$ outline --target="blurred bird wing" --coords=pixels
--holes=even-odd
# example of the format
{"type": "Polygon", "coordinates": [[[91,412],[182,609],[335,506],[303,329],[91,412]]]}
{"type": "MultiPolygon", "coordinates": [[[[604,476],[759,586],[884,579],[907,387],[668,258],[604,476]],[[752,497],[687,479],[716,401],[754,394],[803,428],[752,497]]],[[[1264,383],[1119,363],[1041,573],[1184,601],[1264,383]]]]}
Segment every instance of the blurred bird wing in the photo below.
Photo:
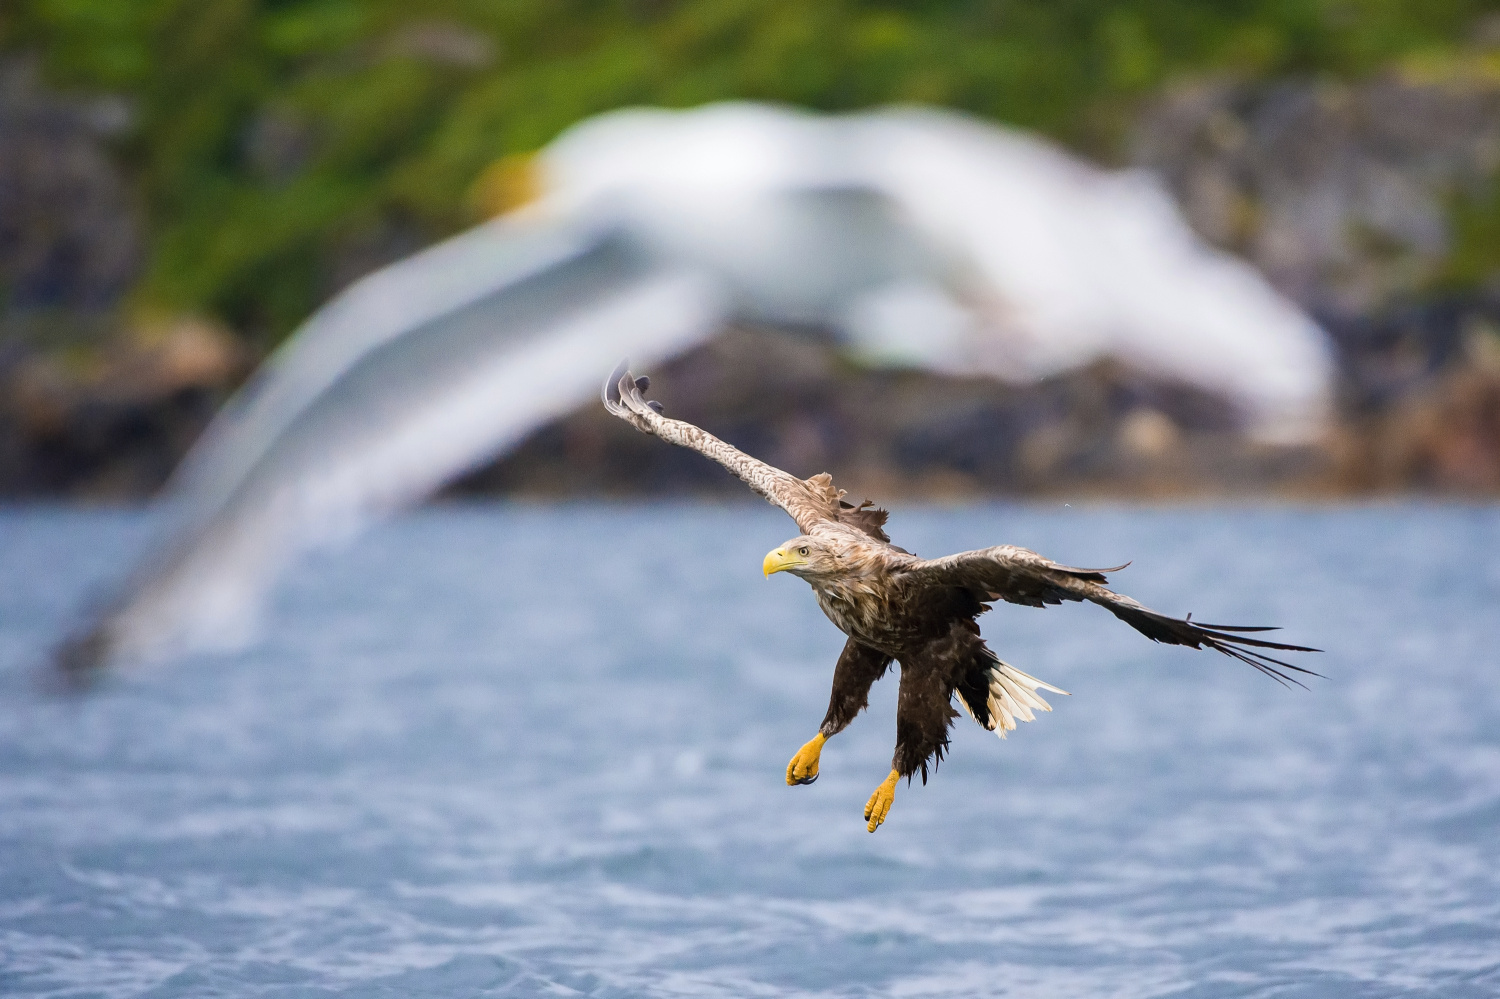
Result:
{"type": "Polygon", "coordinates": [[[869,182],[897,203],[914,225],[955,262],[961,300],[972,307],[979,323],[950,322],[957,331],[932,358],[935,366],[954,373],[983,373],[1011,380],[1033,380],[1111,355],[1143,370],[1205,387],[1233,399],[1254,433],[1267,439],[1296,442],[1316,435],[1325,424],[1333,376],[1332,350],[1325,333],[1247,264],[1198,240],[1158,181],[1143,171],[1104,172],[1037,138],[946,112],[906,107],[873,112],[854,119],[868,148],[869,182]]]}
{"type": "Polygon", "coordinates": [[[238,644],[246,640],[261,595],[288,560],[303,549],[347,535],[370,519],[416,501],[587,398],[596,372],[627,350],[652,358],[669,357],[714,333],[723,315],[718,284],[700,272],[664,264],[617,229],[493,223],[369,276],[317,313],[206,432],[169,490],[173,516],[162,537],[116,596],[59,655],[87,666],[109,658],[157,658],[187,649],[238,644]]]}
{"type": "Polygon", "coordinates": [[[605,382],[602,394],[607,410],[644,433],[656,436],[670,443],[693,450],[717,462],[747,484],[753,491],[789,514],[804,534],[810,532],[816,524],[839,521],[841,491],[835,489],[829,474],[823,473],[804,480],[746,454],[693,424],[661,415],[658,404],[648,402],[641,391],[650,384],[648,379],[636,380],[623,361],[605,382]]]}
{"type": "Polygon", "coordinates": [[[1106,573],[1122,570],[1124,565],[1106,569],[1084,569],[1057,564],[1027,549],[1011,546],[997,546],[914,563],[906,569],[906,586],[960,586],[975,593],[982,600],[998,600],[1037,607],[1071,601],[1089,601],[1101,606],[1155,642],[1198,648],[1209,648],[1244,662],[1280,681],[1299,682],[1281,671],[1281,667],[1308,675],[1319,675],[1253,650],[1258,649],[1310,652],[1319,650],[1249,637],[1244,633],[1271,631],[1276,628],[1200,624],[1163,615],[1105,587],[1106,573]]]}
{"type": "Polygon", "coordinates": [[[227,496],[301,414],[364,358],[392,343],[422,332],[470,308],[482,308],[500,294],[545,285],[549,278],[576,272],[581,262],[602,258],[601,247],[613,234],[603,226],[543,224],[497,219],[423,250],[358,280],[318,310],[265,362],[217,416],[176,470],[166,493],[190,496],[196,506],[227,496]]]}

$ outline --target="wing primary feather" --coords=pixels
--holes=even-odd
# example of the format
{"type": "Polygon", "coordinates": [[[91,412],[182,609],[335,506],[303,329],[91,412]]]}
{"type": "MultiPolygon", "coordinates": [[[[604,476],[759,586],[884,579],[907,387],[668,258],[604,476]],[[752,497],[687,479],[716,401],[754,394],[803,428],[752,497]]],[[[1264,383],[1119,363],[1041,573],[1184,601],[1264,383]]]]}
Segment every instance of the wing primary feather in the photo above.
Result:
{"type": "Polygon", "coordinates": [[[606,379],[602,388],[601,398],[607,408],[614,414],[621,415],[616,408],[622,408],[622,399],[619,386],[622,379],[629,375],[629,358],[621,360],[614,370],[606,379]]]}
{"type": "Polygon", "coordinates": [[[754,491],[789,514],[805,533],[818,523],[838,520],[838,494],[827,475],[823,474],[804,480],[750,456],[691,423],[662,416],[660,403],[644,399],[641,382],[628,371],[628,362],[622,362],[609,377],[602,391],[603,403],[608,411],[643,432],[697,452],[717,462],[742,480],[754,491]]]}
{"type": "Polygon", "coordinates": [[[1074,575],[1089,577],[1097,576],[1102,577],[1106,574],[1122,571],[1130,566],[1133,562],[1127,562],[1113,567],[1101,568],[1091,568],[1075,567],[1052,563],[1052,568],[1074,575]]]}
{"type": "Polygon", "coordinates": [[[1151,640],[1165,644],[1211,649],[1240,660],[1284,683],[1303,685],[1292,674],[1323,677],[1315,671],[1291,664],[1259,650],[1282,652],[1319,652],[1316,648],[1266,640],[1251,635],[1278,629],[1258,626],[1214,626],[1159,614],[1134,600],[1105,588],[1103,573],[1119,569],[1092,570],[1063,566],[1028,550],[1010,546],[999,546],[917,563],[907,570],[914,577],[932,584],[963,587],[980,598],[1040,607],[1065,601],[1088,601],[1098,604],[1151,640]]]}

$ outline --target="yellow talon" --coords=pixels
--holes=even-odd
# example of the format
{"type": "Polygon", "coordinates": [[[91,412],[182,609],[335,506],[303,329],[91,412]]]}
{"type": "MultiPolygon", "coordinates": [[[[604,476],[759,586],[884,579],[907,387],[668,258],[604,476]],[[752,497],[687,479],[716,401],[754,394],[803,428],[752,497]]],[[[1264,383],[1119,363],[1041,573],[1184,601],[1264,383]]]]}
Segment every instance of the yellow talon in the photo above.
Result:
{"type": "Polygon", "coordinates": [[[898,772],[894,769],[871,796],[866,806],[864,816],[868,821],[867,830],[872,833],[883,823],[893,803],[896,784],[899,778],[898,772]]]}
{"type": "Polygon", "coordinates": [[[814,782],[818,776],[821,749],[826,740],[821,732],[801,747],[791,760],[786,770],[786,781],[788,785],[810,784],[814,782]]]}

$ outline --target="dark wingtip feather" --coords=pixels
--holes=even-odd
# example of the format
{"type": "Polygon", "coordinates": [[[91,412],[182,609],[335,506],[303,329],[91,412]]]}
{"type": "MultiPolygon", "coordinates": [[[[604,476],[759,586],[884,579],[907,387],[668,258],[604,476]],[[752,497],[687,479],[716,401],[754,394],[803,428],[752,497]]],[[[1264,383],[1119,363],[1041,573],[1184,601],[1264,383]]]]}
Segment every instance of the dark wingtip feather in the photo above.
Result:
{"type": "Polygon", "coordinates": [[[1208,642],[1209,646],[1215,650],[1250,665],[1284,685],[1291,684],[1307,689],[1306,685],[1295,678],[1283,673],[1278,667],[1295,671],[1307,675],[1326,679],[1325,675],[1250,650],[1233,647],[1216,642],[1208,642]]]}
{"type": "MultiPolygon", "coordinates": [[[[1238,645],[1275,649],[1285,651],[1310,652],[1321,652],[1321,649],[1267,641],[1260,639],[1244,637],[1240,634],[1233,634],[1204,625],[1192,625],[1206,636],[1223,641],[1233,642],[1238,645]]],[[[1235,629],[1239,632],[1252,630],[1248,629],[1235,629]]]]}
{"type": "Polygon", "coordinates": [[[1154,641],[1196,648],[1208,648],[1246,663],[1285,684],[1306,685],[1281,670],[1288,670],[1305,675],[1327,678],[1314,671],[1274,658],[1258,649],[1294,652],[1320,652],[1314,648],[1270,641],[1242,634],[1248,631],[1276,630],[1258,627],[1235,626],[1233,631],[1221,630],[1191,621],[1191,615],[1178,620],[1131,604],[1104,604],[1111,612],[1154,641]]]}
{"type": "Polygon", "coordinates": [[[76,678],[96,674],[102,671],[109,658],[109,643],[100,629],[90,630],[67,637],[53,649],[51,659],[54,666],[60,673],[76,678]]]}
{"type": "MultiPolygon", "coordinates": [[[[1253,632],[1265,632],[1283,630],[1277,626],[1232,626],[1195,622],[1198,627],[1220,631],[1248,633],[1253,632]]],[[[1191,615],[1187,615],[1187,620],[1191,621],[1191,615]]]]}
{"type": "Polygon", "coordinates": [[[38,670],[35,678],[39,689],[46,694],[68,696],[85,693],[97,686],[108,674],[112,656],[111,644],[103,627],[96,625],[71,633],[52,649],[44,666],[38,670]]]}

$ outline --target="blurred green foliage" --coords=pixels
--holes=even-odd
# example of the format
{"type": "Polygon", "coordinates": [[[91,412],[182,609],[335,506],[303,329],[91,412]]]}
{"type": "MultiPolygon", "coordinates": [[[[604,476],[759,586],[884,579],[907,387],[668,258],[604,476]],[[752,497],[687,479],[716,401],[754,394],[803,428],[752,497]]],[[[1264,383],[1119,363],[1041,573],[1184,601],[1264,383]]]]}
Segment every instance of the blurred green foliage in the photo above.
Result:
{"type": "Polygon", "coordinates": [[[1479,287],[1492,286],[1500,270],[1500,176],[1495,176],[1484,190],[1476,192],[1458,192],[1449,198],[1448,220],[1452,236],[1452,244],[1434,281],[1435,287],[1460,292],[1479,287]]]}
{"type": "Polygon", "coordinates": [[[1034,128],[1106,158],[1117,148],[1133,102],[1179,75],[1317,73],[1357,78],[1395,57],[1451,47],[1496,3],[1465,0],[929,0],[901,3],[868,0],[85,0],[10,0],[0,11],[0,48],[40,52],[52,86],[127,94],[137,117],[122,153],[137,179],[150,228],[149,264],[137,295],[147,304],[212,313],[266,345],[285,334],[343,279],[333,262],[432,239],[475,220],[468,191],[482,169],[501,155],[535,149],[582,117],[632,103],[686,106],[727,98],[767,99],[833,111],[899,101],[931,102],[1034,128]]]}

